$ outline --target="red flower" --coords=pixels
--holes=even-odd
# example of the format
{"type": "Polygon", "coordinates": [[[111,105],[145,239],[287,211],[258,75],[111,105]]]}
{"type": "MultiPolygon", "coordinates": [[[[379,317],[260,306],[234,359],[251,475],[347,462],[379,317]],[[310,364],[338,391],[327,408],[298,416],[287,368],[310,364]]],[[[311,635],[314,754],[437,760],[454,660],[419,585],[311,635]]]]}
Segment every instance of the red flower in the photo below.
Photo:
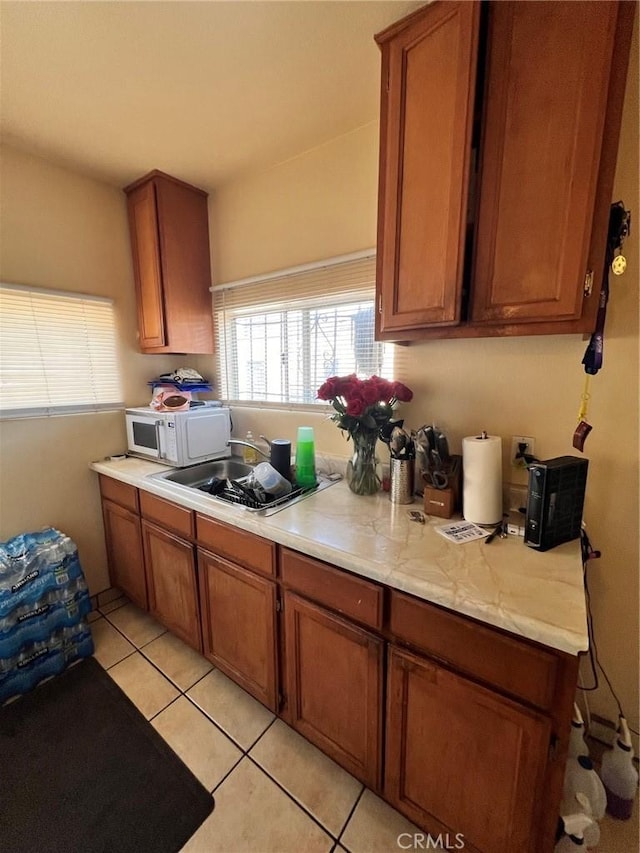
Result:
{"type": "Polygon", "coordinates": [[[402,383],[398,382],[394,382],[392,385],[392,394],[398,401],[403,402],[407,402],[411,401],[413,396],[413,392],[406,386],[402,383]]]}
{"type": "Polygon", "coordinates": [[[336,385],[337,394],[344,397],[347,402],[355,396],[360,396],[360,388],[362,384],[355,374],[348,375],[350,376],[338,378],[336,385]]]}
{"type": "Polygon", "coordinates": [[[362,393],[362,398],[368,406],[376,403],[381,399],[377,384],[367,379],[363,384],[362,393]]]}
{"type": "Polygon", "coordinates": [[[347,403],[346,414],[357,418],[363,413],[367,405],[364,399],[358,395],[354,394],[348,399],[347,403]]]}
{"type": "Polygon", "coordinates": [[[372,379],[376,384],[378,395],[378,399],[385,402],[389,401],[393,395],[393,383],[383,378],[377,376],[373,376],[372,379]]]}
{"type": "Polygon", "coordinates": [[[351,436],[360,429],[377,430],[389,421],[392,416],[392,411],[398,401],[407,402],[411,400],[413,395],[410,389],[402,383],[387,380],[375,375],[365,380],[360,380],[355,373],[344,377],[334,376],[328,378],[317,391],[317,398],[331,402],[335,411],[331,418],[340,428],[348,431],[351,436]]]}
{"type": "Polygon", "coordinates": [[[317,398],[323,400],[328,401],[334,399],[339,393],[337,389],[340,380],[338,376],[329,377],[317,391],[317,398]]]}

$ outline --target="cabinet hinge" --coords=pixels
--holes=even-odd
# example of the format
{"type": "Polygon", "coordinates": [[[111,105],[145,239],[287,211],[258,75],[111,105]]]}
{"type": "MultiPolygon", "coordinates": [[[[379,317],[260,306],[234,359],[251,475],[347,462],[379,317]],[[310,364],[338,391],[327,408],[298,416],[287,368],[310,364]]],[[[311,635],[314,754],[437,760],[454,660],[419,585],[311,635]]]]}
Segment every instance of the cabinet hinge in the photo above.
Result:
{"type": "Polygon", "coordinates": [[[588,270],[586,273],[584,283],[584,297],[590,297],[592,294],[594,279],[594,275],[593,270],[588,270]]]}
{"type": "Polygon", "coordinates": [[[277,597],[275,604],[275,608],[276,612],[281,612],[282,610],[282,604],[281,600],[277,597]]]}

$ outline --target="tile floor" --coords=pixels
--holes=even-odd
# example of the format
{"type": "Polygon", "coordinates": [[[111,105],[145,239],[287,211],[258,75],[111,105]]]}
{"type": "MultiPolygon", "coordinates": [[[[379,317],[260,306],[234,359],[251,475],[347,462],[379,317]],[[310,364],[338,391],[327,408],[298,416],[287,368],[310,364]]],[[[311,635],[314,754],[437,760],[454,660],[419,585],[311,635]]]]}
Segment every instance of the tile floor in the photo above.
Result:
{"type": "MultiPolygon", "coordinates": [[[[216,808],[183,848],[184,853],[374,853],[399,853],[398,835],[420,833],[418,829],[286,725],[203,658],[122,597],[105,602],[90,616],[97,660],[216,799],[216,808]]],[[[637,853],[637,825],[605,819],[601,824],[602,838],[598,853],[637,853]]]]}

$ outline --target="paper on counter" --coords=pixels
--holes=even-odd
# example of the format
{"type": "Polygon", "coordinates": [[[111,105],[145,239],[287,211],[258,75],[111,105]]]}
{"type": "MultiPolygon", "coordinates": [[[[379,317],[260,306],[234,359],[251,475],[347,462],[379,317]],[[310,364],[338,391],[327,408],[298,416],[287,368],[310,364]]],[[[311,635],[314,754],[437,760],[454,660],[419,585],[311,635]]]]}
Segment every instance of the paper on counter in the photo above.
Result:
{"type": "Polygon", "coordinates": [[[463,520],[440,526],[435,527],[435,530],[450,541],[457,543],[463,543],[486,537],[493,531],[486,530],[471,522],[463,520]]]}

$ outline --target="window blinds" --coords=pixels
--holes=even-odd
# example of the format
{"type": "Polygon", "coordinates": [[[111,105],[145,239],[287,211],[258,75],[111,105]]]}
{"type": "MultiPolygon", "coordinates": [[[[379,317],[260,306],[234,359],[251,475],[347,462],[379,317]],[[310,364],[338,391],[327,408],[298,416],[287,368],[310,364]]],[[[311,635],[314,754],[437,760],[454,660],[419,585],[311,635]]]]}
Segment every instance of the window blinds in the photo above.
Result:
{"type": "Polygon", "coordinates": [[[0,418],[38,416],[119,408],[123,404],[118,365],[114,310],[112,300],[87,295],[25,287],[20,285],[0,284],[0,418]]]}
{"type": "Polygon", "coordinates": [[[314,404],[317,389],[328,376],[356,373],[363,378],[376,374],[394,378],[394,346],[374,341],[375,253],[367,252],[292,269],[213,288],[214,320],[218,345],[218,373],[222,397],[233,402],[247,401],[277,404],[314,404]]]}

